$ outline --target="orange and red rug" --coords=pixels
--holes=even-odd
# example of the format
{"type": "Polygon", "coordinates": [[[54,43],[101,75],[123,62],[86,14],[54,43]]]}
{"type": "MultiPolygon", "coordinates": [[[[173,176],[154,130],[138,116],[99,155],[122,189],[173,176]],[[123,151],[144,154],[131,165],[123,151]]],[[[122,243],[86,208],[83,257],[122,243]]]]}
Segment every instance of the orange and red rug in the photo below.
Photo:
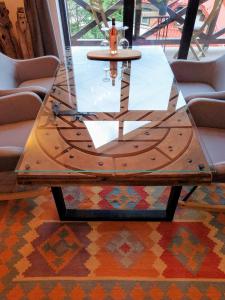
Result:
{"type": "MultiPolygon", "coordinates": [[[[122,300],[129,299],[140,300],[145,299],[166,300],[219,300],[225,299],[225,215],[221,213],[212,213],[181,208],[177,210],[175,219],[172,223],[154,222],[60,222],[50,193],[35,199],[15,201],[7,203],[0,203],[0,300],[48,300],[86,299],[101,300],[122,300]]],[[[122,209],[122,208],[139,209],[164,206],[168,195],[168,190],[160,188],[140,187],[76,187],[65,190],[68,207],[83,207],[122,209]]],[[[212,186],[199,188],[193,197],[199,201],[217,204],[225,204],[225,185],[214,185],[212,186]]]]}

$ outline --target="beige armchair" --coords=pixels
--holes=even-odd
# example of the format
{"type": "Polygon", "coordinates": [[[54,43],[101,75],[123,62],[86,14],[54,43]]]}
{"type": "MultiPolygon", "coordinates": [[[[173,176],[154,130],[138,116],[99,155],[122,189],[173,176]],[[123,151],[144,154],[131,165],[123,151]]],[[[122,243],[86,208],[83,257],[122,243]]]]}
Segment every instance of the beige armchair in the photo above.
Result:
{"type": "Polygon", "coordinates": [[[175,77],[182,92],[187,102],[195,98],[207,98],[214,99],[225,100],[225,54],[219,58],[214,60],[201,62],[197,62],[184,60],[177,60],[171,63],[171,67],[174,73],[175,77]]]}
{"type": "Polygon", "coordinates": [[[43,98],[47,92],[48,93],[52,86],[56,72],[60,62],[58,58],[53,56],[45,56],[43,57],[25,60],[19,60],[11,59],[0,52],[0,96],[8,95],[27,91],[36,93],[43,98]]]}
{"type": "MultiPolygon", "coordinates": [[[[192,117],[197,127],[199,138],[201,144],[209,165],[213,171],[212,182],[217,183],[225,183],[225,101],[217,99],[198,98],[192,100],[188,103],[188,107],[192,117]]],[[[186,206],[198,208],[203,208],[211,210],[225,211],[225,206],[223,205],[219,206],[219,205],[214,206],[205,204],[204,205],[200,204],[200,205],[188,201],[187,203],[183,202],[182,204],[186,206]]],[[[189,197],[192,192],[187,196],[189,197]]],[[[193,190],[195,190],[195,186],[193,190]]]]}
{"type": "Polygon", "coordinates": [[[16,192],[15,198],[19,198],[24,196],[17,193],[18,191],[25,192],[23,187],[18,188],[16,185],[16,175],[14,172],[16,165],[23,151],[23,148],[34,123],[34,121],[41,106],[42,101],[38,95],[30,92],[25,93],[19,93],[12,95],[8,95],[0,98],[0,200],[7,200],[12,199],[12,192],[16,192]]]}

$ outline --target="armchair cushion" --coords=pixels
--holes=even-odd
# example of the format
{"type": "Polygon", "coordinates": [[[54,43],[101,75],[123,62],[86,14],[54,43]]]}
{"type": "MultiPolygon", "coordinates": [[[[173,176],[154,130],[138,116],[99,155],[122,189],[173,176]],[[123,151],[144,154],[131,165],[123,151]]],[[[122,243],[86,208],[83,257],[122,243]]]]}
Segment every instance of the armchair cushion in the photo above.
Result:
{"type": "Polygon", "coordinates": [[[199,127],[198,130],[200,137],[200,141],[202,145],[209,163],[212,167],[215,172],[213,176],[213,181],[216,182],[224,182],[225,180],[225,129],[211,128],[203,127],[199,127]]]}
{"type": "Polygon", "coordinates": [[[203,144],[203,149],[205,148],[208,154],[209,158],[209,164],[211,160],[214,166],[214,164],[225,161],[225,129],[212,128],[206,127],[198,127],[198,131],[201,139],[201,141],[203,144]]]}
{"type": "Polygon", "coordinates": [[[209,164],[215,172],[213,172],[213,182],[225,182],[225,101],[216,99],[193,99],[188,103],[188,107],[193,118],[197,126],[197,130],[200,138],[200,142],[204,151],[209,164]]]}
{"type": "Polygon", "coordinates": [[[20,157],[23,152],[24,146],[26,142],[34,123],[34,121],[41,106],[41,100],[36,94],[30,93],[19,93],[17,94],[0,97],[0,193],[5,192],[12,192],[16,185],[16,177],[14,171],[17,163],[20,157]]]}
{"type": "MultiPolygon", "coordinates": [[[[3,193],[10,193],[14,192],[16,184],[16,174],[10,170],[11,171],[0,172],[0,194],[3,193]]],[[[1,162],[1,157],[0,160],[1,162]]]]}
{"type": "Polygon", "coordinates": [[[199,127],[205,127],[216,128],[225,129],[225,102],[224,100],[212,99],[202,98],[204,99],[200,99],[196,98],[198,99],[192,99],[188,104],[188,108],[194,120],[196,125],[199,127]]]}
{"type": "Polygon", "coordinates": [[[210,85],[205,83],[189,82],[180,82],[179,81],[178,86],[181,90],[183,95],[187,102],[194,98],[196,98],[202,95],[207,95],[207,93],[213,93],[215,92],[214,88],[210,85]]]}
{"type": "Polygon", "coordinates": [[[35,92],[41,96],[42,96],[49,92],[54,82],[54,77],[47,77],[45,78],[35,79],[22,82],[19,86],[19,88],[28,88],[34,92],[35,92]]]}
{"type": "Polygon", "coordinates": [[[182,60],[177,60],[171,63],[171,67],[178,83],[182,91],[187,102],[197,97],[218,99],[225,100],[225,54],[219,58],[214,60],[198,62],[182,60]]]}
{"type": "Polygon", "coordinates": [[[30,121],[23,121],[9,124],[1,125],[0,126],[0,147],[23,147],[25,144],[31,130],[33,126],[34,122],[33,120],[28,120],[30,121]]]}
{"type": "MultiPolygon", "coordinates": [[[[17,174],[11,170],[8,171],[0,172],[0,194],[3,193],[3,194],[14,193],[18,193],[23,192],[36,190],[37,188],[37,186],[31,185],[18,185],[17,182],[17,174]]],[[[4,196],[6,197],[5,200],[8,200],[8,196],[7,198],[5,194],[4,196]]],[[[23,197],[22,194],[21,196],[23,197]]]]}
{"type": "Polygon", "coordinates": [[[38,86],[29,86],[25,87],[19,87],[7,90],[0,90],[0,97],[14,95],[18,93],[25,93],[29,92],[34,93],[40,96],[41,97],[46,94],[46,89],[42,87],[38,86]]]}
{"type": "Polygon", "coordinates": [[[18,84],[18,79],[16,75],[16,66],[13,59],[10,58],[0,52],[0,90],[8,89],[12,89],[16,87],[18,84]]]}
{"type": "Polygon", "coordinates": [[[49,92],[54,79],[56,73],[59,66],[60,62],[58,58],[53,56],[47,56],[31,59],[24,60],[20,60],[12,59],[1,53],[0,54],[0,69],[5,71],[0,72],[0,96],[21,92],[29,91],[37,93],[42,96],[49,92]],[[34,86],[30,85],[33,81],[34,86]]]}
{"type": "Polygon", "coordinates": [[[39,96],[33,93],[27,92],[25,93],[19,93],[2,97],[0,97],[0,125],[1,125],[18,122],[23,121],[31,120],[35,119],[40,108],[42,102],[39,96]]]}
{"type": "Polygon", "coordinates": [[[31,93],[20,93],[13,95],[5,96],[0,98],[0,172],[6,172],[4,171],[14,170],[18,160],[22,152],[27,139],[32,128],[37,114],[41,105],[41,101],[39,97],[35,94],[31,93]]]}
{"type": "Polygon", "coordinates": [[[23,147],[0,147],[0,175],[3,172],[13,171],[20,157],[23,152],[23,147]]]}

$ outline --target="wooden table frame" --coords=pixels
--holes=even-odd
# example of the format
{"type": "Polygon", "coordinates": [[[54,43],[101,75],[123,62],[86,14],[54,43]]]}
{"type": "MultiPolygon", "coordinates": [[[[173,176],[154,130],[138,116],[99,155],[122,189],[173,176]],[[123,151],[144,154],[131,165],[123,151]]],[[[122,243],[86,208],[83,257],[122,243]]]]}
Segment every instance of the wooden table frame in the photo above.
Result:
{"type": "MultiPolygon", "coordinates": [[[[17,180],[19,184],[37,184],[51,187],[57,210],[61,221],[172,221],[183,186],[202,185],[212,183],[212,171],[205,157],[192,124],[191,119],[186,110],[185,106],[177,107],[180,93],[173,77],[168,99],[166,99],[167,110],[128,110],[130,86],[130,64],[124,69],[120,89],[120,111],[112,114],[103,112],[97,113],[86,113],[78,118],[74,118],[74,110],[77,106],[76,97],[76,87],[74,79],[71,49],[67,49],[67,54],[65,62],[58,71],[51,94],[47,96],[35,124],[17,168],[17,180]],[[171,188],[166,207],[165,209],[152,209],[144,210],[126,209],[122,210],[116,209],[71,209],[66,207],[63,194],[62,187],[67,185],[110,186],[170,186],[171,188]],[[97,150],[83,120],[94,121],[98,120],[117,121],[119,126],[118,140],[111,142],[110,146],[97,150]],[[123,139],[124,123],[126,121],[151,121],[143,126],[136,128],[123,139]],[[52,109],[57,105],[57,110],[52,109]],[[63,116],[58,113],[63,111],[63,116]]],[[[146,52],[142,49],[142,60],[146,52]]],[[[89,65],[92,61],[86,60],[89,65]]],[[[153,52],[160,49],[152,49],[153,52]]]]}

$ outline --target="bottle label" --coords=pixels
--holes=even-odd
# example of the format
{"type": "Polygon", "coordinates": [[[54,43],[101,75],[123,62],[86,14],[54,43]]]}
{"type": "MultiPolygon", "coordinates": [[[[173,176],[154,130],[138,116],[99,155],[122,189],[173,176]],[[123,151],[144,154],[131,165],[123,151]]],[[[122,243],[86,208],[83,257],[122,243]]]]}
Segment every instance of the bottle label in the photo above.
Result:
{"type": "Polygon", "coordinates": [[[112,28],[110,32],[110,50],[111,54],[116,54],[117,52],[117,32],[115,28],[112,28]]]}

